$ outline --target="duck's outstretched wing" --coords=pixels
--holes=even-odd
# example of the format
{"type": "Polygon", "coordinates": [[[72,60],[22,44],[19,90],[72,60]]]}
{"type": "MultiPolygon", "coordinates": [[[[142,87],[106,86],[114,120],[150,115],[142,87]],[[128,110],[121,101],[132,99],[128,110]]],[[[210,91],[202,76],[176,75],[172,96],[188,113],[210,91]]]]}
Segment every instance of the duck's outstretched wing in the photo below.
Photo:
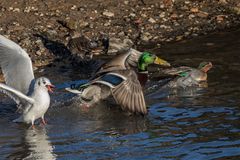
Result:
{"type": "Polygon", "coordinates": [[[14,42],[0,35],[0,65],[2,69],[7,86],[8,85],[25,94],[29,91],[29,88],[31,83],[34,79],[33,69],[31,60],[27,53],[17,44],[14,42]]]}
{"type": "Polygon", "coordinates": [[[132,70],[120,70],[122,71],[117,71],[108,73],[96,79],[91,83],[94,84],[101,84],[110,87],[113,96],[116,102],[120,105],[123,110],[127,110],[131,112],[136,113],[147,114],[147,110],[141,84],[138,80],[136,73],[132,70]]]}
{"type": "Polygon", "coordinates": [[[124,70],[126,71],[121,71],[121,73],[120,74],[125,76],[127,78],[123,82],[114,88],[112,90],[112,94],[117,103],[121,105],[122,109],[131,111],[132,112],[136,113],[147,114],[147,110],[145,102],[145,99],[142,91],[142,87],[137,77],[136,73],[132,70],[124,70]]]}
{"type": "Polygon", "coordinates": [[[7,95],[17,103],[18,105],[23,104],[32,104],[34,103],[34,99],[31,98],[25,95],[19,91],[16,90],[11,87],[8,86],[2,83],[0,83],[0,92],[1,92],[7,95]]]}

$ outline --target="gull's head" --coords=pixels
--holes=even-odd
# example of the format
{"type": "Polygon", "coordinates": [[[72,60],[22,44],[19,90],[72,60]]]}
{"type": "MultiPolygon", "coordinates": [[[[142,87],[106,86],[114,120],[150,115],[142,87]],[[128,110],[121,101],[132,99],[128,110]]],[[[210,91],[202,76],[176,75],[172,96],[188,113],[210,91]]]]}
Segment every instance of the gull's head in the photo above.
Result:
{"type": "Polygon", "coordinates": [[[41,77],[37,79],[35,83],[35,88],[40,88],[45,89],[52,93],[53,93],[53,89],[55,86],[51,84],[50,80],[48,78],[44,77],[41,77]]]}

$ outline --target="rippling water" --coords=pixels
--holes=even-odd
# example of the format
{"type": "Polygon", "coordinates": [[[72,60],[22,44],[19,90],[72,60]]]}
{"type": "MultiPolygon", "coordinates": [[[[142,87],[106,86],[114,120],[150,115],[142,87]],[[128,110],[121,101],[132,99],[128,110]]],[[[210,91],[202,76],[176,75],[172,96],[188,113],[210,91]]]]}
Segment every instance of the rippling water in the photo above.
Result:
{"type": "MultiPolygon", "coordinates": [[[[240,38],[240,30],[231,32],[214,34],[209,36],[194,39],[189,41],[163,46],[161,50],[157,49],[153,49],[154,54],[160,52],[163,57],[167,57],[173,64],[180,65],[196,66],[202,61],[211,61],[214,65],[213,69],[209,72],[209,79],[208,88],[204,89],[194,89],[177,92],[162,92],[156,87],[146,93],[146,100],[150,107],[149,114],[145,117],[132,116],[130,117],[118,110],[112,102],[103,102],[89,110],[79,108],[75,103],[59,103],[72,97],[64,91],[58,91],[52,96],[53,104],[47,113],[46,117],[48,121],[48,125],[44,127],[40,125],[34,130],[30,129],[28,125],[12,123],[12,120],[18,116],[15,112],[14,104],[7,98],[1,95],[0,126],[0,159],[42,159],[46,160],[57,159],[157,159],[169,160],[171,159],[178,160],[207,160],[240,159],[240,103],[239,99],[240,95],[239,79],[240,75],[240,38]]],[[[76,71],[72,71],[67,69],[45,68],[45,71],[37,73],[40,75],[47,75],[55,84],[77,79],[76,71]]],[[[151,80],[149,86],[152,87],[158,82],[151,80]]]]}

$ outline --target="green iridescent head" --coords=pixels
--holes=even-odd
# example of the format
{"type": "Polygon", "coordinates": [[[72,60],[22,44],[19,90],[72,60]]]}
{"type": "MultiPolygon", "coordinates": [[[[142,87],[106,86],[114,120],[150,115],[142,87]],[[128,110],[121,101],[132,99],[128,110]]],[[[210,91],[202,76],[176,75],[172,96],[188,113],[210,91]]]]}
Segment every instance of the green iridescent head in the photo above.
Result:
{"type": "Polygon", "coordinates": [[[166,61],[160,58],[155,55],[148,52],[143,52],[138,61],[138,69],[141,71],[146,71],[148,66],[148,65],[152,64],[156,64],[164,66],[170,66],[170,64],[166,61]]]}

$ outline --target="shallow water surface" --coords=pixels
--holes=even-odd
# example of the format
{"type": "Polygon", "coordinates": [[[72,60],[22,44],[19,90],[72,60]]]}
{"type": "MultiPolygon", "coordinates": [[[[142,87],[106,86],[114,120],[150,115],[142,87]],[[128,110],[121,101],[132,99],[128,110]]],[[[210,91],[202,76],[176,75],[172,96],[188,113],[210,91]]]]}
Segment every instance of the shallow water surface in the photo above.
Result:
{"type": "MultiPolygon", "coordinates": [[[[0,126],[0,159],[42,159],[46,160],[57,159],[140,159],[187,160],[240,159],[240,103],[239,99],[240,95],[239,79],[240,75],[240,56],[239,52],[240,48],[240,30],[237,31],[225,32],[203,37],[184,42],[163,46],[161,50],[157,49],[151,50],[155,53],[159,52],[174,65],[185,65],[197,67],[201,61],[211,61],[214,66],[209,74],[208,88],[202,89],[194,89],[177,92],[168,93],[159,91],[155,81],[150,81],[148,86],[155,89],[146,90],[146,100],[149,105],[149,113],[146,117],[136,116],[128,116],[119,111],[114,103],[110,102],[102,102],[90,110],[81,108],[77,104],[71,103],[61,103],[73,96],[63,91],[57,91],[52,96],[52,106],[45,116],[49,123],[45,127],[41,125],[37,126],[35,130],[30,129],[28,125],[12,123],[11,121],[18,116],[15,112],[14,104],[7,98],[1,95],[0,126]]],[[[46,75],[55,83],[60,83],[77,79],[77,71],[58,69],[52,69],[46,68],[44,72],[39,72],[38,75],[46,75]]]]}

